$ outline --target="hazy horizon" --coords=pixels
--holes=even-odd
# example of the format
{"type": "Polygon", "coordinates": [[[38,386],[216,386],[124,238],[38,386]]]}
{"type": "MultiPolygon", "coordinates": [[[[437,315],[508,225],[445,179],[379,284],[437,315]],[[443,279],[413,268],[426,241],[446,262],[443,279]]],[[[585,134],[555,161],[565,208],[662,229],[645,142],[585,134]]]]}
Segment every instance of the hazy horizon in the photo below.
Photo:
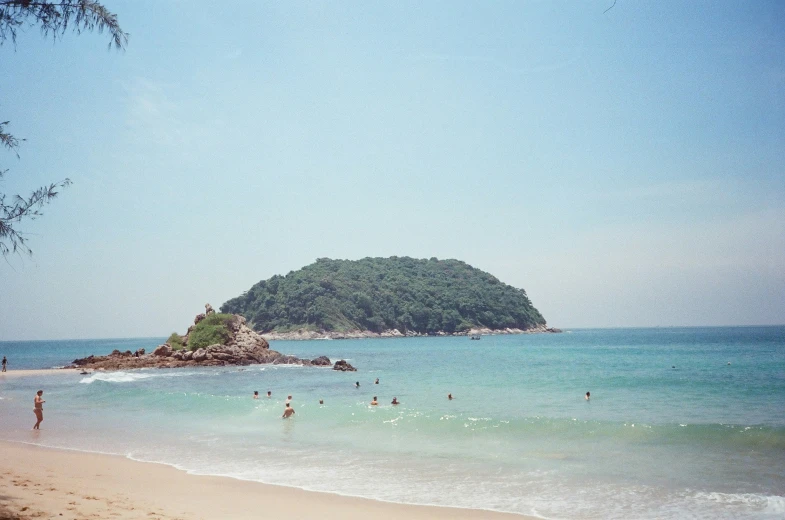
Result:
{"type": "Polygon", "coordinates": [[[321,257],[349,259],[396,256],[456,258],[524,290],[552,327],[606,328],[781,325],[785,316],[785,4],[772,0],[745,4],[729,1],[630,3],[572,1],[288,4],[239,2],[216,8],[211,2],[105,1],[130,37],[126,52],[107,51],[108,35],[68,32],[55,43],[31,27],[0,47],[0,118],[22,142],[18,153],[0,152],[1,192],[28,195],[34,188],[69,177],[73,182],[35,221],[22,221],[34,257],[9,256],[0,265],[0,340],[165,337],[188,326],[208,301],[216,308],[261,280],[300,269],[321,257]]]}

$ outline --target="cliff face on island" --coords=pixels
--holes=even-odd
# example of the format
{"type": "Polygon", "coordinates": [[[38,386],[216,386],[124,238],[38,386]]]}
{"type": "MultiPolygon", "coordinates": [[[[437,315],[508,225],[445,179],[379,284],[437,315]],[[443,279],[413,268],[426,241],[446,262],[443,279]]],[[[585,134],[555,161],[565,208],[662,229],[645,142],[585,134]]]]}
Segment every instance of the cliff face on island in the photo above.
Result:
{"type": "Polygon", "coordinates": [[[547,328],[545,319],[532,304],[525,291],[503,283],[493,276],[458,260],[416,259],[405,257],[367,258],[358,261],[322,259],[297,271],[258,282],[246,292],[222,304],[221,311],[243,315],[254,330],[271,339],[297,339],[383,337],[434,335],[504,334],[558,331],[547,328]]]}
{"type": "MultiPolygon", "coordinates": [[[[285,355],[270,349],[267,341],[247,326],[245,318],[237,315],[223,314],[214,314],[208,304],[208,314],[197,315],[192,326],[188,330],[184,336],[172,334],[167,342],[158,346],[149,353],[144,349],[122,352],[117,350],[106,356],[92,356],[74,360],[71,368],[85,368],[111,370],[145,368],[173,368],[191,366],[211,366],[263,364],[297,364],[309,366],[328,366],[332,364],[329,358],[323,356],[310,360],[285,355]]],[[[335,370],[345,370],[342,365],[335,370]]]]}

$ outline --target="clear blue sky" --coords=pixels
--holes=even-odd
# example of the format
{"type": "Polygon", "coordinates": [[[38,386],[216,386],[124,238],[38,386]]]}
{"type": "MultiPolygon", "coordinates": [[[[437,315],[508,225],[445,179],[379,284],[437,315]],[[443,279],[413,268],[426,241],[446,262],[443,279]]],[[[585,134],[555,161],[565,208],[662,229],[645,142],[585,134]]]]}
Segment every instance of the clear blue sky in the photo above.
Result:
{"type": "Polygon", "coordinates": [[[162,336],[185,329],[207,301],[216,307],[263,279],[301,268],[319,257],[413,256],[461,259],[526,292],[553,327],[776,324],[785,322],[785,3],[777,1],[620,1],[605,14],[612,1],[410,2],[237,2],[104,0],[131,36],[126,52],[107,51],[107,35],[68,33],[54,44],[32,29],[0,48],[0,121],[11,120],[9,130],[26,139],[18,158],[3,152],[0,164],[9,170],[0,188],[7,193],[28,193],[35,187],[70,176],[74,183],[37,221],[23,223],[35,256],[0,261],[0,339],[162,336]]]}

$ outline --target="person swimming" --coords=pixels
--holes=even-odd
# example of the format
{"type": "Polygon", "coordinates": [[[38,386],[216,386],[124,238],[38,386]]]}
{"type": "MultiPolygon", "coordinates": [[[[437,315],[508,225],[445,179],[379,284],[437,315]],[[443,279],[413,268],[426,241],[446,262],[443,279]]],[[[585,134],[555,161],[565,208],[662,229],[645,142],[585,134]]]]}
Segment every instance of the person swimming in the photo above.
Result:
{"type": "Polygon", "coordinates": [[[587,391],[585,395],[585,400],[588,401],[590,400],[590,392],[587,391]]]}
{"type": "Polygon", "coordinates": [[[359,388],[360,386],[360,384],[358,380],[355,384],[355,388],[359,388]]]}
{"type": "Polygon", "coordinates": [[[398,400],[397,401],[397,397],[393,397],[391,404],[393,405],[397,405],[400,404],[398,400]]]}
{"type": "Polygon", "coordinates": [[[375,380],[375,384],[379,384],[379,378],[376,378],[375,380]]]}
{"type": "Polygon", "coordinates": [[[258,391],[254,391],[253,394],[253,399],[258,399],[259,397],[258,391]]]}
{"type": "Polygon", "coordinates": [[[370,405],[375,406],[377,406],[378,405],[377,396],[374,396],[372,401],[371,401],[370,405]]]}
{"type": "Polygon", "coordinates": [[[268,390],[267,395],[268,398],[271,398],[271,391],[268,390]]]}
{"type": "Polygon", "coordinates": [[[448,397],[448,400],[453,400],[453,397],[451,393],[449,393],[447,397],[448,397]]]}

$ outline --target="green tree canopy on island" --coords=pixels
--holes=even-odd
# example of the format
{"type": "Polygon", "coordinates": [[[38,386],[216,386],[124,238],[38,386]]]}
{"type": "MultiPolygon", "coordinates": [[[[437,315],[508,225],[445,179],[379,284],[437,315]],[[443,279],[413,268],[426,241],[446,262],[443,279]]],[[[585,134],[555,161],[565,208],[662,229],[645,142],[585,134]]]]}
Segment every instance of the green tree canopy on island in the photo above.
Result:
{"type": "MultiPolygon", "coordinates": [[[[124,48],[127,42],[128,36],[120,27],[116,16],[95,0],[34,1],[30,0],[0,0],[0,46],[9,40],[16,46],[18,32],[26,27],[37,27],[44,36],[56,39],[70,29],[78,33],[85,31],[107,32],[110,38],[109,47],[124,48]]],[[[58,194],[61,189],[71,184],[71,180],[67,178],[36,189],[28,196],[5,194],[0,184],[0,255],[4,256],[10,253],[22,252],[31,254],[24,235],[16,226],[24,220],[32,220],[40,216],[42,207],[52,201],[58,194]]],[[[18,148],[22,140],[6,131],[10,121],[3,121],[0,117],[0,147],[12,152],[18,158],[18,148]]],[[[0,168],[0,182],[9,169],[0,168]]]]}
{"type": "Polygon", "coordinates": [[[545,320],[532,304],[525,291],[503,283],[493,276],[458,260],[416,259],[405,257],[367,258],[355,261],[320,258],[316,262],[297,271],[258,282],[242,295],[228,301],[221,306],[221,312],[244,315],[254,330],[284,332],[298,329],[331,331],[368,330],[379,332],[390,329],[432,334],[441,331],[452,333],[468,330],[473,327],[530,329],[545,324],[545,320]]]}

